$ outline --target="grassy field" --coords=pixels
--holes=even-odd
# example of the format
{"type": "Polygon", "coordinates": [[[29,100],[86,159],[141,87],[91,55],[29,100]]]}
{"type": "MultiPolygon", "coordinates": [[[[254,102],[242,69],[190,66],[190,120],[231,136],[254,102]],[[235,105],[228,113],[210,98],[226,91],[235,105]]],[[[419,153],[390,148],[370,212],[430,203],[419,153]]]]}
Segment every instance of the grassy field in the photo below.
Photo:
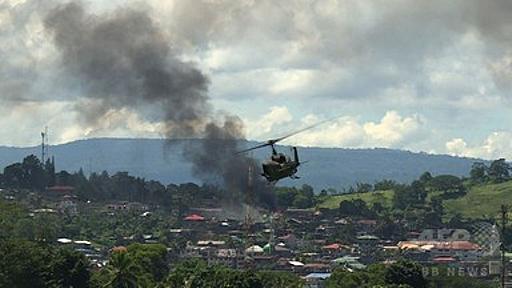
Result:
{"type": "Polygon", "coordinates": [[[341,201],[348,200],[360,199],[368,203],[370,206],[377,202],[383,203],[382,204],[387,207],[391,207],[391,205],[393,194],[393,190],[387,190],[385,191],[379,191],[363,193],[355,193],[351,194],[330,196],[326,198],[323,202],[319,204],[319,207],[324,208],[329,208],[331,209],[338,208],[341,201]]]}
{"type": "MultiPolygon", "coordinates": [[[[477,218],[481,218],[494,217],[498,215],[500,208],[502,204],[512,205],[512,181],[499,184],[492,184],[480,185],[472,187],[465,196],[457,199],[445,200],[443,204],[446,213],[445,217],[449,218],[456,214],[460,214],[464,217],[477,218]]],[[[380,202],[387,207],[391,207],[393,195],[392,190],[351,194],[343,195],[338,195],[326,197],[319,205],[319,207],[333,209],[338,207],[340,202],[344,200],[362,199],[370,205],[376,202],[380,202]]],[[[434,195],[439,193],[437,192],[428,194],[427,201],[434,195]]]]}
{"type": "Polygon", "coordinates": [[[456,199],[444,201],[445,212],[448,217],[458,213],[465,217],[477,218],[488,217],[494,217],[498,214],[502,204],[511,205],[512,203],[512,181],[499,184],[491,184],[475,186],[463,197],[456,199]]]}

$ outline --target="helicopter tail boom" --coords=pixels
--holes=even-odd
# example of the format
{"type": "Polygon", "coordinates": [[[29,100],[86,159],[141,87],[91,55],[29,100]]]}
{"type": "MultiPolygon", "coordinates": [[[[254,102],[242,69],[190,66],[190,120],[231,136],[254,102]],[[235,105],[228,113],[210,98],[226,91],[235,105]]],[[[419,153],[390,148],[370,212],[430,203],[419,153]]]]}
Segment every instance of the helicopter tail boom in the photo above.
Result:
{"type": "Polygon", "coordinates": [[[294,161],[299,164],[300,163],[299,160],[298,152],[296,147],[293,147],[294,157],[294,161]]]}

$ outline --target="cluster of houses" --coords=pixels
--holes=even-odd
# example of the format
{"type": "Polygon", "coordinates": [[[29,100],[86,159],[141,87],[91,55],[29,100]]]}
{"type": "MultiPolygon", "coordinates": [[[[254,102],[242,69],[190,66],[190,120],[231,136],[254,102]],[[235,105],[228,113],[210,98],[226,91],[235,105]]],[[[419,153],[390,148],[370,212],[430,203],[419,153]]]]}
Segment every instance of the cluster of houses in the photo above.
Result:
{"type": "Polygon", "coordinates": [[[94,246],[90,241],[84,240],[74,240],[67,238],[58,238],[57,241],[58,245],[68,247],[76,251],[83,253],[89,260],[91,264],[94,268],[100,269],[105,266],[108,262],[104,251],[94,246]]]}
{"type": "Polygon", "coordinates": [[[411,233],[406,241],[387,239],[381,239],[373,234],[379,221],[372,219],[364,219],[354,220],[337,217],[335,213],[305,209],[291,209],[263,217],[251,223],[246,220],[223,219],[221,209],[197,210],[192,209],[191,213],[183,218],[182,227],[170,230],[170,237],[176,239],[186,239],[185,244],[182,248],[169,251],[174,258],[201,258],[212,264],[221,264],[234,268],[252,268],[288,271],[299,274],[313,287],[321,287],[322,281],[329,277],[334,268],[342,268],[351,271],[364,268],[371,263],[391,263],[400,258],[406,258],[419,262],[427,268],[442,265],[449,267],[471,271],[475,269],[484,272],[468,275],[476,277],[486,277],[500,272],[496,265],[497,245],[486,245],[500,240],[487,237],[485,244],[479,244],[466,229],[427,229],[411,233]],[[337,237],[346,225],[352,225],[355,237],[342,241],[337,237]]]}
{"type": "MultiPolygon", "coordinates": [[[[458,271],[480,271],[466,276],[485,277],[499,273],[497,252],[499,247],[499,234],[491,229],[477,237],[464,229],[424,229],[420,231],[410,231],[406,239],[383,239],[377,236],[379,221],[375,219],[340,217],[335,210],[289,209],[280,212],[268,213],[254,209],[233,215],[220,208],[191,208],[167,234],[167,243],[177,243],[168,249],[171,264],[180,259],[200,258],[211,264],[220,264],[237,269],[251,268],[294,272],[304,278],[310,287],[322,287],[322,283],[334,269],[341,268],[351,271],[362,269],[373,263],[392,263],[400,258],[407,258],[424,265],[426,273],[433,272],[428,268],[442,265],[458,271]]],[[[76,201],[71,187],[53,187],[46,192],[56,201],[55,209],[35,209],[33,213],[61,213],[74,215],[78,214],[76,201]]],[[[68,245],[85,254],[98,269],[104,266],[109,253],[109,249],[97,250],[87,241],[62,238],[58,240],[59,245],[68,245]]],[[[151,208],[141,203],[125,202],[105,204],[103,209],[110,213],[137,210],[142,218],[152,215],[151,208]]],[[[151,235],[144,235],[133,241],[142,241],[146,243],[160,243],[151,235]]],[[[128,245],[131,239],[125,239],[128,245]]]]}

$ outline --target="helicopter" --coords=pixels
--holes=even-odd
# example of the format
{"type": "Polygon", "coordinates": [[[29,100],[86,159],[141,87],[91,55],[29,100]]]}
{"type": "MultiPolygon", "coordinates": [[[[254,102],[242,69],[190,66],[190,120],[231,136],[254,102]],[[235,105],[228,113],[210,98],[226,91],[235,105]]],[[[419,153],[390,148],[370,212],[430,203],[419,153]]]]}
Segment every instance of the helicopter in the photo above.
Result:
{"type": "Polygon", "coordinates": [[[293,154],[293,158],[282,153],[278,153],[275,147],[275,144],[283,140],[300,133],[313,128],[322,124],[333,120],[333,118],[325,120],[299,130],[278,138],[268,140],[262,144],[237,152],[237,154],[245,153],[254,150],[270,146],[272,153],[269,159],[264,161],[262,164],[263,173],[261,174],[269,183],[274,184],[278,181],[289,176],[292,179],[299,179],[301,178],[295,174],[298,172],[297,168],[307,161],[301,162],[300,161],[297,147],[291,147],[293,154]]]}

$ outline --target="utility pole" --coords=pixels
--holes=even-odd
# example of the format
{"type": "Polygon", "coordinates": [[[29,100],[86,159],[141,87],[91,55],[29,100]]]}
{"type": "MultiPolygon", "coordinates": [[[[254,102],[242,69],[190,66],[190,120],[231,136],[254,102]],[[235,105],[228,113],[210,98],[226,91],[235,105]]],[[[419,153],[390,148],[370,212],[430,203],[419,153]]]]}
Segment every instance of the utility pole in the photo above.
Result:
{"type": "Polygon", "coordinates": [[[505,254],[505,243],[504,245],[505,239],[505,227],[507,220],[508,208],[506,205],[502,205],[501,208],[501,243],[500,247],[501,253],[501,287],[504,288],[506,287],[506,280],[507,266],[505,254]]]}
{"type": "Polygon", "coordinates": [[[41,162],[44,166],[45,152],[45,132],[41,132],[41,136],[42,140],[41,145],[41,162]]]}

